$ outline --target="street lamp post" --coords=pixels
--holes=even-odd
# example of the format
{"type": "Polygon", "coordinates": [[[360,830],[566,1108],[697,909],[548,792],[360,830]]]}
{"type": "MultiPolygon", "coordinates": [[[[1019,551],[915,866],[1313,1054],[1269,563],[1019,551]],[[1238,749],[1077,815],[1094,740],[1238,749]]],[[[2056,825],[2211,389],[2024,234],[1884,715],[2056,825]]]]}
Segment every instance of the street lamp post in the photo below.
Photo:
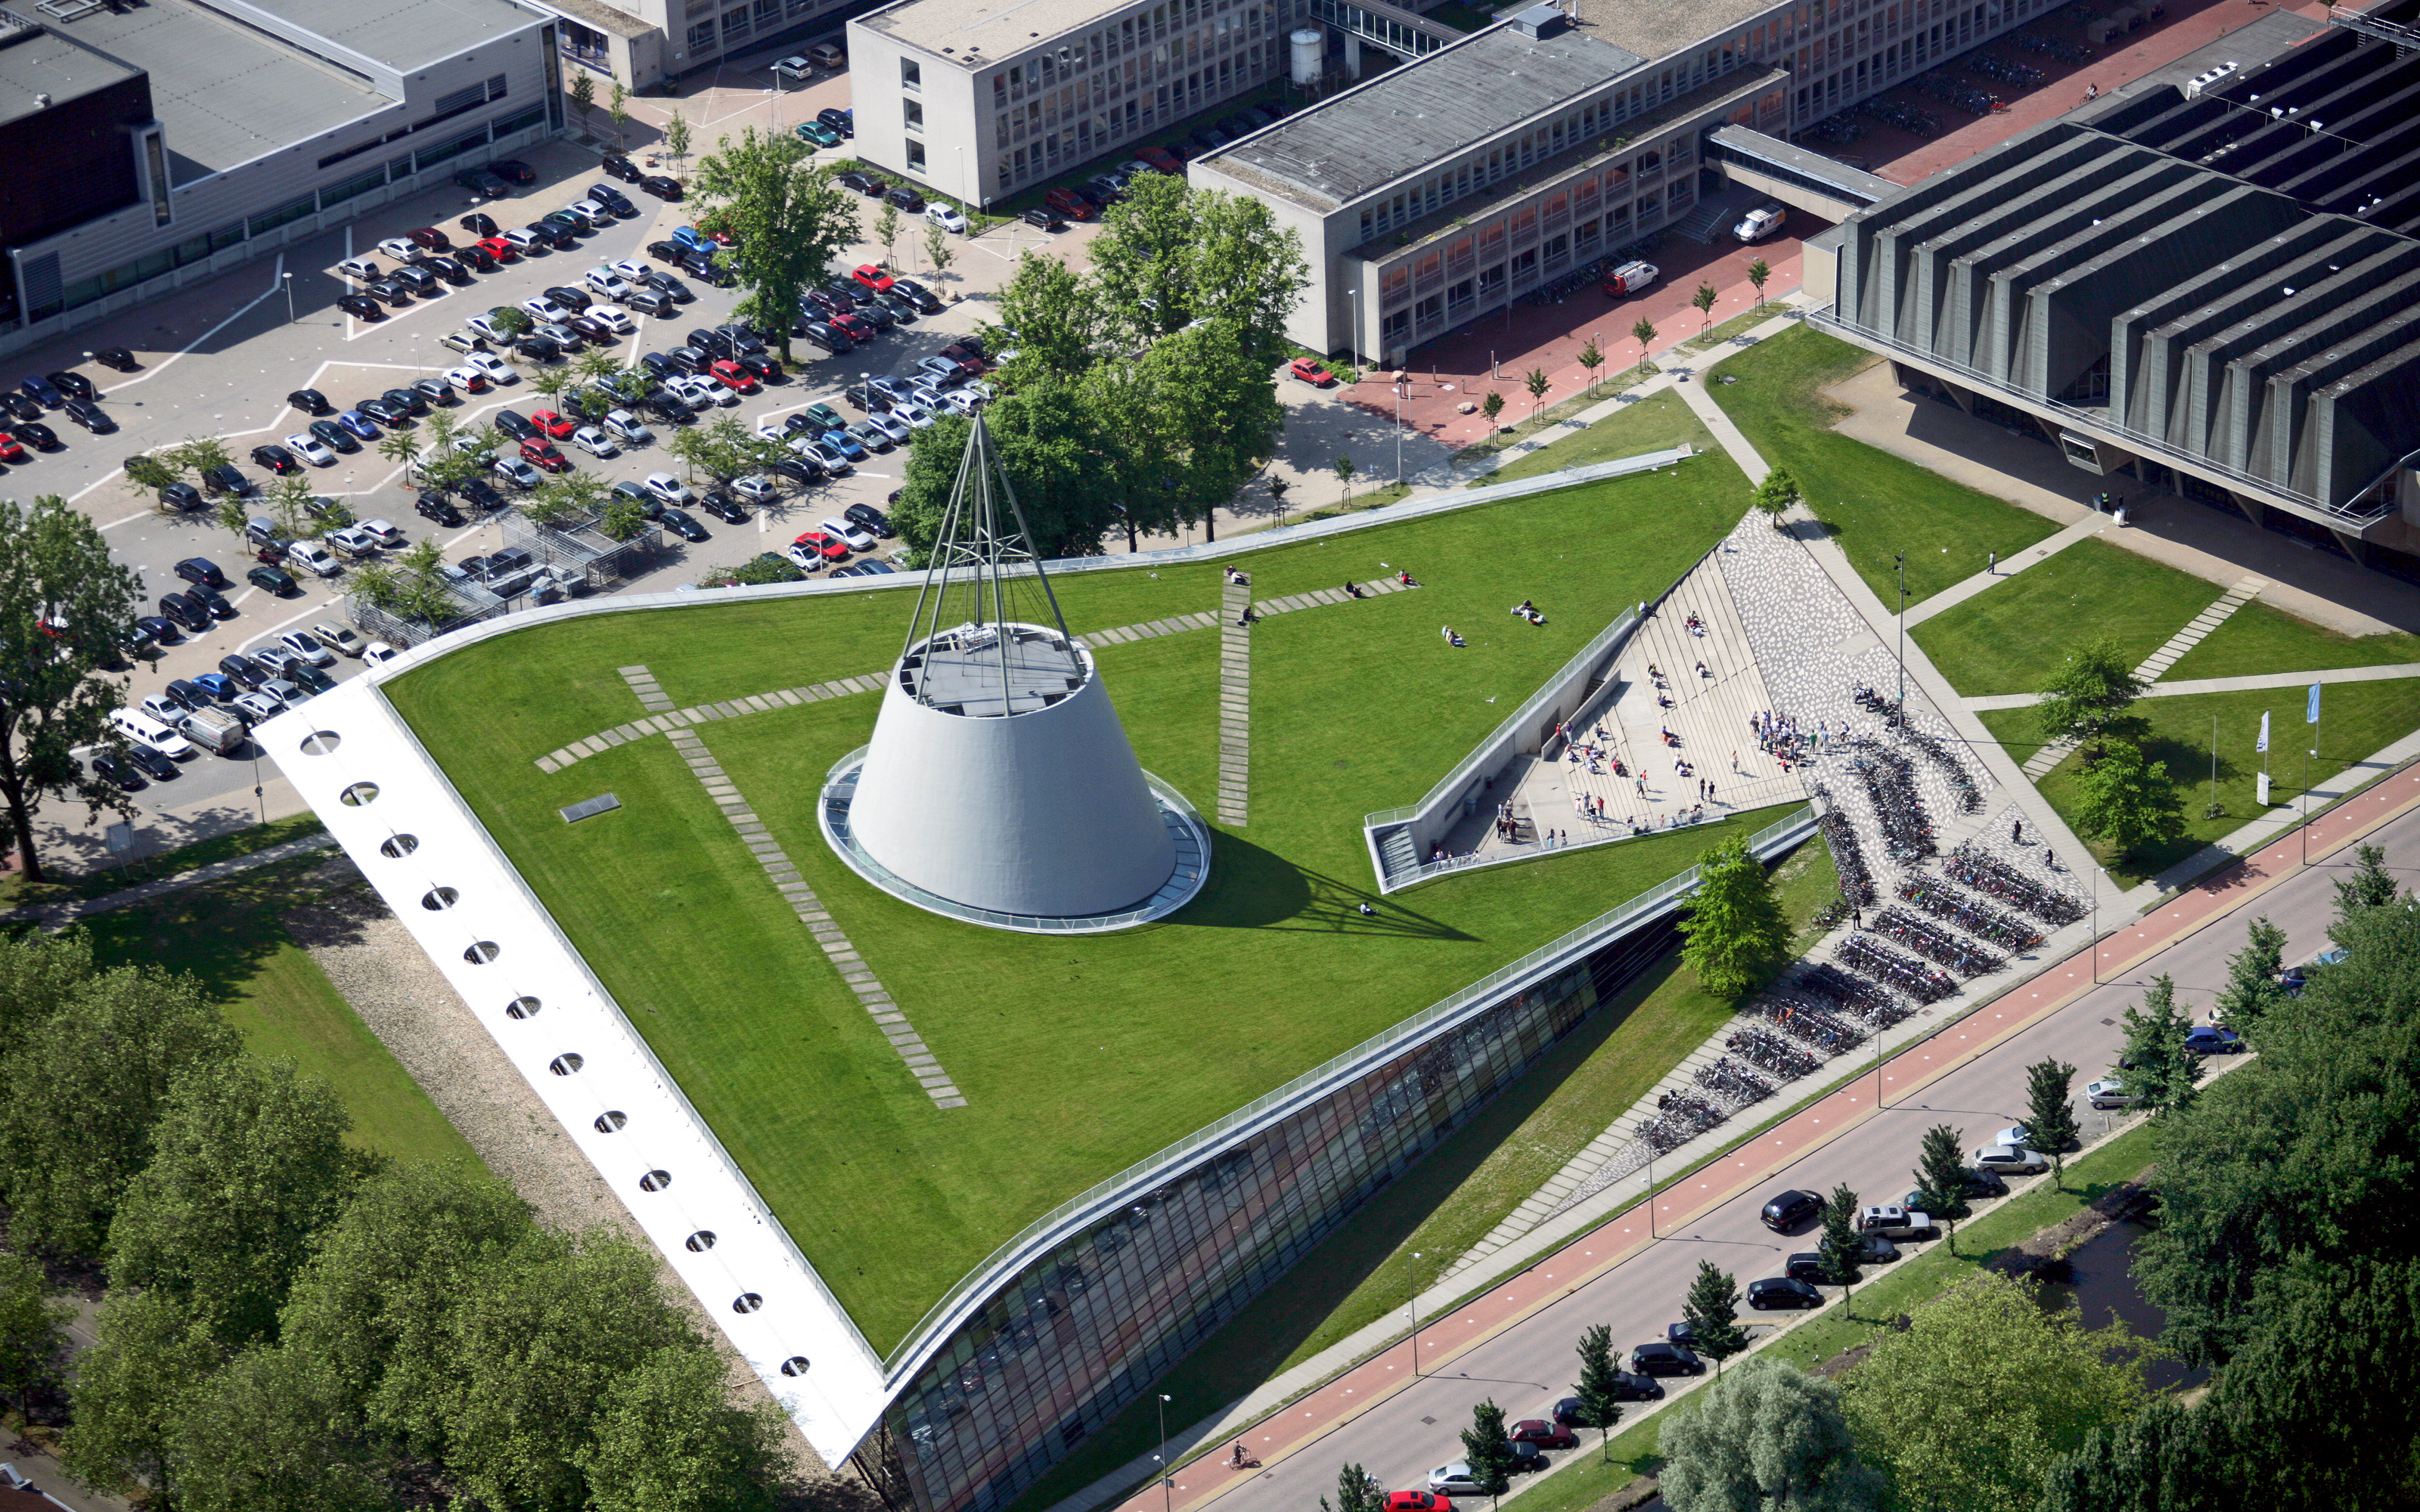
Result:
{"type": "Polygon", "coordinates": [[[1159,1450],[1156,1458],[1165,1478],[1172,1485],[1172,1476],[1167,1475],[1165,1413],[1166,1405],[1173,1398],[1165,1394],[1156,1394],[1156,1405],[1158,1416],[1159,1450]]]}
{"type": "Polygon", "coordinates": [[[1410,1336],[1412,1372],[1416,1380],[1419,1374],[1418,1363],[1417,1265],[1423,1252],[1412,1252],[1408,1270],[1407,1301],[1411,1322],[1410,1336]]]}
{"type": "Polygon", "coordinates": [[[1905,551],[1896,552],[1896,563],[1898,574],[1900,605],[1898,613],[1899,626],[1898,673],[1899,677],[1898,700],[1903,715],[1905,693],[1905,664],[1904,660],[1905,630],[1904,617],[1907,596],[1904,576],[1905,551]]]}
{"type": "Polygon", "coordinates": [[[295,323],[296,316],[293,301],[292,284],[293,274],[289,271],[282,271],[281,276],[288,304],[289,314],[289,324],[295,323]]]}
{"type": "Polygon", "coordinates": [[[1395,386],[1395,425],[1397,445],[1396,450],[1395,485],[1399,489],[1403,486],[1402,461],[1403,431],[1402,421],[1402,406],[1407,383],[1403,374],[1398,372],[1395,386]]]}

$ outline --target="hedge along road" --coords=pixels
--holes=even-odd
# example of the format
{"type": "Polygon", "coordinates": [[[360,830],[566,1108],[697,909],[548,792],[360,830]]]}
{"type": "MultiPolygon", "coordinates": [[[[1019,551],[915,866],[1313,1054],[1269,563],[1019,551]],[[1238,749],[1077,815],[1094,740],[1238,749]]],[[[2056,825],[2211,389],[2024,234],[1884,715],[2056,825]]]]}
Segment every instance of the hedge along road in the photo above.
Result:
{"type": "Polygon", "coordinates": [[[2407,874],[2420,866],[2420,764],[2394,774],[2310,825],[2308,867],[2296,833],[2101,940],[2095,958],[2080,952],[1883,1064],[1881,1109],[1870,1072],[1655,1196],[1653,1240],[1644,1205],[1625,1211],[1500,1286],[1419,1326],[1419,1377],[1400,1343],[1235,1435],[1266,1468],[1248,1475],[1228,1470],[1219,1451],[1180,1468],[1172,1496],[1154,1483],[1126,1501],[1118,1512],[1217,1506],[1220,1512],[1297,1512],[1332,1494],[1339,1465],[1357,1462],[1390,1489],[1424,1488],[1429,1470],[1465,1458],[1458,1437],[1476,1403],[1492,1396],[1511,1420],[1546,1416],[1578,1374],[1575,1346],[1584,1327],[1608,1322],[1620,1350],[1663,1337],[1701,1259],[1747,1281],[1778,1274],[1786,1254],[1814,1248],[1815,1230],[1775,1236],[1758,1218],[1770,1195],[1790,1186],[1825,1192],[1844,1180],[1869,1201],[1898,1201],[1909,1189],[1921,1132],[1939,1122],[1963,1129],[1968,1149],[2024,1117],[2025,1066],[2051,1057],[2077,1067],[2076,1087],[2107,1074],[2123,1040],[2118,1019],[2157,974],[2173,976],[2180,1003],[2202,1021],[2253,917],[2264,915],[2288,931],[2289,963],[2327,949],[2335,892],[2356,839],[2385,845],[2391,866],[2407,874]]]}

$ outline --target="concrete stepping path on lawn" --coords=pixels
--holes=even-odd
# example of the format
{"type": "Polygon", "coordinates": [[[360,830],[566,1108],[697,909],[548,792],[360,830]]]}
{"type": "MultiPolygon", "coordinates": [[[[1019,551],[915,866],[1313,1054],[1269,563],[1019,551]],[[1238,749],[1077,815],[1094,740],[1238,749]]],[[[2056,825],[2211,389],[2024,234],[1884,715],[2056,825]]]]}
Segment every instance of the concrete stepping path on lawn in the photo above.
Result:
{"type": "MultiPolygon", "coordinates": [[[[2265,579],[2246,575],[2133,670],[2133,676],[2140,682],[2150,683],[2268,585],[2265,579]]],[[[2038,780],[2057,765],[2073,749],[2073,742],[2062,741],[2044,745],[2024,763],[2022,772],[2030,780],[2038,780]]]]}

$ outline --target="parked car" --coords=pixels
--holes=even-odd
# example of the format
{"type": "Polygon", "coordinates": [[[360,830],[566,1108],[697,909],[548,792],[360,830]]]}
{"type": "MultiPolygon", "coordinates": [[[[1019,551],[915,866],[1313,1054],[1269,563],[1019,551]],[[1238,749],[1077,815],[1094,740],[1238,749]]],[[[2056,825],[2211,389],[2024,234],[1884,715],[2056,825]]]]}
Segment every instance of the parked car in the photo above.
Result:
{"type": "Polygon", "coordinates": [[[1513,1423],[1507,1436],[1512,1443],[1532,1444],[1544,1448],[1563,1449],[1576,1447],[1577,1439],[1567,1427],[1546,1419],[1528,1419],[1513,1423]]]}
{"type": "Polygon", "coordinates": [[[2084,1090],[2088,1105],[2095,1110],[2122,1109],[2137,1105],[2143,1101],[2140,1093],[2129,1090],[2122,1080],[2105,1079],[2087,1084],[2084,1090]]]}
{"type": "Polygon", "coordinates": [[[1761,1221],[1768,1229],[1777,1232],[1786,1232],[1799,1227],[1821,1217],[1827,1207],[1825,1199],[1818,1194],[1793,1189],[1777,1195],[1764,1205],[1761,1214],[1761,1221]]]}
{"type": "Polygon", "coordinates": [[[2046,1156],[2036,1150],[2009,1145],[1992,1145],[1978,1148],[1970,1157],[1976,1169],[2001,1174],[2033,1175],[2048,1170],[2049,1162],[2046,1156]]]}
{"type": "Polygon", "coordinates": [[[1819,1288],[1805,1279],[1790,1276],[1751,1280],[1746,1289],[1746,1305],[1756,1310],[1816,1308],[1823,1305],[1825,1299],[1819,1288]]]}
{"type": "Polygon", "coordinates": [[[1637,1373],[1653,1376],[1697,1375],[1704,1372],[1703,1362],[1689,1348],[1666,1341],[1656,1341],[1634,1347],[1631,1356],[1631,1369],[1637,1373]]]}

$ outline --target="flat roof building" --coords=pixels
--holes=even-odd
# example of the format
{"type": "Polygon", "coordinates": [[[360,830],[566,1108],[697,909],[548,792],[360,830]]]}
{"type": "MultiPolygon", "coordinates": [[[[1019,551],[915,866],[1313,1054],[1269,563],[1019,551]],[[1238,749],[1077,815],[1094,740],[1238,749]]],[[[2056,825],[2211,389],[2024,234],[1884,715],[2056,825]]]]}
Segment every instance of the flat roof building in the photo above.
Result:
{"type": "Polygon", "coordinates": [[[0,77],[37,105],[0,116],[0,148],[19,169],[0,196],[0,231],[9,256],[0,293],[0,348],[20,347],[274,249],[561,127],[551,22],[511,0],[400,0],[372,8],[332,0],[163,0],[120,8],[69,2],[47,23],[0,9],[0,77]]]}
{"type": "Polygon", "coordinates": [[[2420,288],[2420,184],[2408,166],[2420,147],[2420,58],[2372,35],[2420,17],[2420,0],[2364,14],[2338,11],[2334,25],[2278,11],[2070,116],[2040,126],[1855,214],[1808,250],[1808,288],[1827,301],[1817,323],[1893,358],[1902,382],[1997,420],[2039,431],[2080,468],[2133,477],[2420,581],[2420,340],[2409,314],[2420,288]]]}

